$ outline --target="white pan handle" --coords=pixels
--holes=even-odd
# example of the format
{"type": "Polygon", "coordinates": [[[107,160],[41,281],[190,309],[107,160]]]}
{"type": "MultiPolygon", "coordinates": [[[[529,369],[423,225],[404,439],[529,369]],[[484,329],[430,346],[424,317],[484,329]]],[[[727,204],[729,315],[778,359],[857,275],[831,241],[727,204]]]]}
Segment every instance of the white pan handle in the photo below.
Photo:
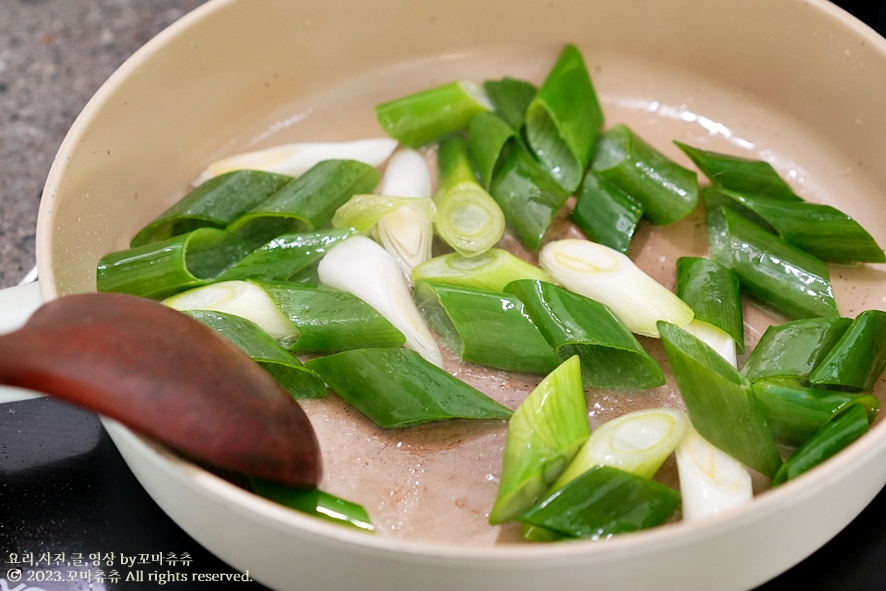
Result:
{"type": "MultiPolygon", "coordinates": [[[[43,301],[38,282],[29,283],[6,289],[0,290],[0,334],[11,332],[23,326],[29,317],[42,305],[43,301]]],[[[0,386],[0,403],[16,401],[41,396],[41,394],[18,388],[0,386]]]]}

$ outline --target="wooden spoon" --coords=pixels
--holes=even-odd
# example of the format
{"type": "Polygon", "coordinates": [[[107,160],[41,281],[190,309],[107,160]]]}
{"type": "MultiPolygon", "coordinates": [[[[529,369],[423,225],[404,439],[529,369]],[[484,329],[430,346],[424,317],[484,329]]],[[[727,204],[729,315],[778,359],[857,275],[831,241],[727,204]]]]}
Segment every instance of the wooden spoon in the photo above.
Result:
{"type": "Polygon", "coordinates": [[[0,383],[44,392],[114,419],[190,457],[234,472],[261,477],[296,487],[316,487],[322,473],[319,447],[314,431],[301,407],[273,378],[226,339],[198,321],[155,302],[128,295],[104,293],[66,296],[43,305],[20,330],[0,337],[0,383]]]}

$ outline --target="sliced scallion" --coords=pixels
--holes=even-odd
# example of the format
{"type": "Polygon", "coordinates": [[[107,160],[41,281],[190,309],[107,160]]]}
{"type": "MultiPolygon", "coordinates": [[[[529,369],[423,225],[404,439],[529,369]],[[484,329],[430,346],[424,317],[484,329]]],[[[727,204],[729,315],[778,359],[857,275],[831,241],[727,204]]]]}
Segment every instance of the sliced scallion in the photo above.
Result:
{"type": "Polygon", "coordinates": [[[679,326],[687,325],[693,318],[693,310],[670,291],[642,271],[624,254],[603,245],[584,240],[568,239],[548,243],[539,253],[539,263],[558,283],[570,290],[607,305],[631,332],[647,336],[658,337],[656,322],[663,320],[679,326]]]}
{"type": "Polygon", "coordinates": [[[677,260],[677,295],[693,309],[696,319],[715,326],[732,337],[740,352],[744,352],[744,330],[739,281],[738,276],[731,270],[710,259],[691,257],[682,257],[677,260]]]}
{"type": "Polygon", "coordinates": [[[396,147],[397,142],[389,138],[382,137],[351,141],[315,143],[297,143],[281,145],[261,150],[239,154],[221,159],[209,165],[192,184],[199,185],[211,178],[235,170],[248,169],[266,171],[296,177],[300,176],[320,162],[326,160],[354,160],[375,167],[384,163],[396,147]]]}
{"type": "Polygon", "coordinates": [[[561,475],[590,434],[582,385],[580,363],[576,356],[563,363],[545,378],[521,404],[510,419],[497,497],[488,522],[494,526],[512,519],[530,508],[555,480],[561,475]]]}
{"type": "Polygon", "coordinates": [[[687,216],[695,209],[698,199],[698,188],[697,175],[667,158],[640,138],[624,125],[617,125],[602,135],[598,143],[592,166],[593,170],[617,186],[644,206],[644,214],[652,223],[662,225],[673,223],[687,216]]]}
{"type": "Polygon", "coordinates": [[[319,229],[330,222],[336,210],[354,195],[373,192],[379,182],[379,172],[374,167],[352,160],[327,160],[317,164],[297,179],[286,185],[263,202],[230,224],[226,229],[242,238],[253,247],[257,247],[282,234],[319,229]]]}
{"type": "Polygon", "coordinates": [[[331,223],[336,228],[345,228],[352,227],[363,233],[367,232],[383,218],[398,211],[405,206],[421,208],[428,218],[434,219],[437,211],[433,200],[429,198],[397,197],[375,194],[356,194],[337,209],[331,223]]]}
{"type": "Polygon", "coordinates": [[[468,127],[474,117],[493,108],[483,89],[475,83],[468,81],[458,81],[429,89],[377,105],[376,113],[379,124],[390,136],[398,140],[403,145],[415,148],[424,145],[448,134],[468,127]]]}
{"type": "Polygon", "coordinates": [[[204,183],[193,190],[139,232],[132,240],[130,245],[134,247],[158,241],[189,232],[200,227],[224,228],[240,216],[261,203],[292,180],[292,177],[255,170],[242,170],[222,175],[204,183]]]}
{"type": "Polygon", "coordinates": [[[228,339],[268,372],[296,399],[312,399],[324,397],[326,393],[325,384],[315,373],[309,370],[297,359],[254,323],[242,317],[215,311],[203,310],[192,310],[185,313],[211,327],[228,339]]]}
{"type": "Polygon", "coordinates": [[[551,347],[525,312],[523,303],[516,297],[507,294],[419,281],[415,290],[415,298],[420,309],[436,332],[442,336],[448,348],[461,358],[470,362],[513,371],[546,374],[557,367],[559,360],[551,347]]]}
{"type": "Polygon", "coordinates": [[[815,369],[809,377],[809,381],[814,385],[820,387],[832,387],[857,391],[871,391],[886,365],[886,312],[875,310],[868,310],[859,314],[828,354],[815,369]]]}
{"type": "Polygon", "coordinates": [[[706,344],[733,366],[737,368],[737,362],[736,343],[733,337],[716,326],[698,319],[694,319],[689,323],[682,327],[686,332],[694,336],[706,344]]]}
{"type": "Polygon", "coordinates": [[[495,109],[496,114],[502,118],[512,129],[519,130],[524,124],[526,111],[538,92],[537,88],[528,81],[506,77],[499,80],[488,80],[484,82],[484,88],[495,109]]]}
{"type": "Polygon", "coordinates": [[[489,190],[498,164],[506,145],[512,141],[518,141],[516,133],[502,118],[492,113],[482,113],[472,121],[469,133],[469,151],[475,163],[482,182],[483,187],[489,190]]]}
{"type": "Polygon", "coordinates": [[[751,385],[738,371],[713,350],[696,338],[672,324],[660,322],[659,327],[664,347],[693,425],[703,438],[731,456],[769,477],[773,477],[781,465],[781,458],[751,385]]]}
{"type": "Polygon", "coordinates": [[[524,304],[529,316],[562,361],[575,356],[580,359],[582,383],[588,387],[605,388],[634,391],[660,386],[665,383],[664,375],[656,362],[649,356],[629,330],[606,305],[546,282],[535,280],[519,280],[509,284],[504,290],[516,295],[524,304]]]}
{"type": "Polygon", "coordinates": [[[202,228],[161,241],[105,255],[97,264],[97,291],[120,292],[155,299],[161,299],[188,288],[205,284],[214,280],[249,253],[250,247],[237,237],[222,230],[207,228],[202,228]]]}
{"type": "Polygon", "coordinates": [[[603,114],[580,51],[574,45],[568,44],[564,49],[536,95],[527,108],[525,117],[526,137],[533,152],[551,176],[569,193],[575,192],[593,155],[593,149],[603,123],[603,114]]]}
{"type": "Polygon", "coordinates": [[[545,271],[501,249],[493,248],[480,256],[468,258],[456,253],[438,256],[414,268],[411,276],[414,282],[427,281],[498,292],[503,292],[506,285],[512,281],[520,279],[536,279],[549,282],[555,282],[545,271]]]}
{"type": "Polygon", "coordinates": [[[605,179],[593,172],[588,172],[584,179],[580,194],[570,218],[590,239],[622,253],[626,253],[644,211],[643,206],[626,193],[605,179]]]}
{"type": "Polygon", "coordinates": [[[442,355],[424,319],[413,301],[411,291],[394,259],[378,244],[363,236],[356,236],[335,245],[320,262],[318,272],[322,283],[351,293],[364,301],[374,308],[406,337],[405,346],[420,353],[424,358],[438,366],[442,366],[442,355]]]}
{"type": "Polygon", "coordinates": [[[729,209],[718,207],[708,211],[708,232],[712,253],[716,261],[733,269],[739,278],[742,290],[752,295],[793,319],[813,317],[834,317],[839,316],[827,266],[820,260],[800,250],[729,209]]]}
{"type": "Polygon", "coordinates": [[[420,357],[417,353],[403,349],[376,348],[348,351],[311,360],[305,365],[324,379],[330,388],[377,425],[386,429],[407,427],[425,423],[459,418],[468,419],[508,419],[511,415],[511,411],[480,392],[420,357]]]}
{"type": "Polygon", "coordinates": [[[767,378],[807,378],[837,343],[852,323],[852,319],[838,317],[834,318],[808,318],[768,327],[742,368],[742,373],[751,381],[767,378]]]}
{"type": "Polygon", "coordinates": [[[346,500],[316,488],[307,490],[293,488],[270,481],[251,477],[251,485],[254,492],[258,495],[285,506],[313,516],[370,533],[374,533],[375,529],[365,508],[358,504],[346,500]]]}
{"type": "Polygon", "coordinates": [[[505,228],[504,214],[498,204],[477,182],[468,154],[465,142],[460,137],[450,137],[440,143],[437,153],[439,187],[434,199],[437,209],[435,224],[437,234],[458,253],[468,257],[477,256],[487,251],[501,239],[505,228]]]}

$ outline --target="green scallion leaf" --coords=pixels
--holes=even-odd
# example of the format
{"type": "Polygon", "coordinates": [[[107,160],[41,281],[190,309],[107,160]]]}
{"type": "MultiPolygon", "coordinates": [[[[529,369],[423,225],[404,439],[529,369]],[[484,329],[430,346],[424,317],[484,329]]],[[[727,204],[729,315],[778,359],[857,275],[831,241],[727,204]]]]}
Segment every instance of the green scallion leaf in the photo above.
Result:
{"type": "Polygon", "coordinates": [[[852,323],[851,319],[838,317],[834,318],[810,318],[793,321],[777,326],[770,326],[763,335],[742,368],[742,373],[751,381],[767,378],[807,378],[837,343],[852,323]]]}
{"type": "Polygon", "coordinates": [[[512,414],[510,410],[421,357],[418,353],[404,349],[387,349],[379,348],[354,350],[319,358],[308,362],[306,366],[321,376],[334,391],[377,425],[386,429],[407,427],[425,423],[459,418],[466,419],[508,419],[512,414]]]}
{"type": "Polygon", "coordinates": [[[840,339],[808,378],[814,386],[846,389],[856,391],[871,391],[886,365],[886,312],[875,310],[868,310],[859,314],[840,339]]]}
{"type": "Polygon", "coordinates": [[[524,123],[526,111],[538,92],[537,88],[531,83],[527,81],[506,77],[499,80],[488,80],[484,82],[484,88],[495,109],[495,113],[515,131],[520,130],[524,123]]]}
{"type": "Polygon", "coordinates": [[[553,283],[553,279],[543,270],[526,262],[504,250],[493,248],[480,256],[468,258],[456,253],[439,256],[422,263],[413,269],[412,278],[413,282],[425,281],[498,292],[503,292],[506,285],[512,281],[519,279],[536,279],[553,283]]]}
{"type": "Polygon", "coordinates": [[[384,217],[399,210],[405,206],[421,208],[432,221],[436,214],[436,207],[432,199],[428,198],[399,197],[374,194],[359,194],[352,197],[336,211],[331,223],[334,228],[346,228],[351,227],[362,233],[366,233],[384,217]]]}
{"type": "Polygon", "coordinates": [[[318,489],[298,489],[270,481],[251,477],[250,481],[253,491],[260,496],[295,510],[333,522],[370,533],[374,533],[375,529],[367,512],[361,505],[351,502],[318,489]]]}
{"type": "Polygon", "coordinates": [[[507,144],[512,141],[519,141],[515,132],[503,119],[492,113],[482,113],[472,121],[469,132],[469,151],[476,165],[484,188],[489,190],[498,164],[507,144]]]}
{"type": "Polygon", "coordinates": [[[740,352],[744,352],[744,329],[740,293],[740,284],[737,275],[730,269],[708,259],[692,257],[680,257],[677,262],[677,295],[693,309],[696,319],[709,323],[721,329],[733,338],[740,352]]]}
{"type": "Polygon", "coordinates": [[[644,210],[643,206],[623,191],[605,179],[591,171],[586,175],[577,201],[571,216],[572,221],[592,240],[622,253],[627,252],[644,210]]]}

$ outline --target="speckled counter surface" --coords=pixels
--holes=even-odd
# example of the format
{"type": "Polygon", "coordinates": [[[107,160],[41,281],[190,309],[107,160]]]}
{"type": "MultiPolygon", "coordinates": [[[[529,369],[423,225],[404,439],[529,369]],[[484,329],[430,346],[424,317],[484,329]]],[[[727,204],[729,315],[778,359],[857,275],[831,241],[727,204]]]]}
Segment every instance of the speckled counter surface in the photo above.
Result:
{"type": "Polygon", "coordinates": [[[68,130],[89,99],[115,69],[141,46],[167,26],[200,4],[204,0],[0,0],[0,288],[16,285],[35,264],[35,226],[41,193],[54,156],[68,130]]]}

